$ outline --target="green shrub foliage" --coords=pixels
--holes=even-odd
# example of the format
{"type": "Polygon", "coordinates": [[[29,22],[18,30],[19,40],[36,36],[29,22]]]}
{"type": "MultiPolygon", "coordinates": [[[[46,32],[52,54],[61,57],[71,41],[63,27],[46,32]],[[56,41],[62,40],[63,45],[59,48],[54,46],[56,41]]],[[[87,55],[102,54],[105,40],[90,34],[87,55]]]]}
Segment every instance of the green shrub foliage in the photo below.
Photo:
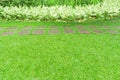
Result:
{"type": "Polygon", "coordinates": [[[53,21],[51,20],[56,21],[77,21],[79,22],[91,19],[110,19],[119,15],[120,15],[120,0],[108,0],[110,1],[105,0],[104,2],[96,4],[96,5],[79,6],[71,7],[73,6],[64,6],[60,5],[59,7],[59,5],[53,6],[47,7],[49,6],[42,6],[44,7],[38,6],[31,7],[23,6],[0,6],[0,19],[3,20],[26,20],[43,21],[53,21]]]}
{"type": "Polygon", "coordinates": [[[44,6],[42,5],[46,6],[49,6],[62,5],[76,6],[77,5],[83,5],[96,4],[102,1],[103,0],[0,0],[0,5],[5,6],[19,6],[17,5],[25,6],[40,6],[38,5],[44,6]]]}

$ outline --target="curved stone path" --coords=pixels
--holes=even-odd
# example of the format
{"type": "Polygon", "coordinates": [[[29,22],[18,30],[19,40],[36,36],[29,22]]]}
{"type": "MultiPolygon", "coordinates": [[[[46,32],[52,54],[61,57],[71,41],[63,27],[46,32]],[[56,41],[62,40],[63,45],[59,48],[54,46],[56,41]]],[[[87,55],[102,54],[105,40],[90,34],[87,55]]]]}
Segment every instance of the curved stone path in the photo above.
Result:
{"type": "Polygon", "coordinates": [[[4,36],[17,35],[36,35],[51,34],[119,34],[120,32],[120,27],[106,27],[108,26],[100,27],[93,26],[87,27],[78,26],[74,27],[68,27],[70,26],[66,27],[61,27],[53,26],[47,27],[43,26],[39,26],[37,27],[20,27],[22,28],[18,27],[12,27],[6,28],[0,27],[0,36],[4,36]]]}

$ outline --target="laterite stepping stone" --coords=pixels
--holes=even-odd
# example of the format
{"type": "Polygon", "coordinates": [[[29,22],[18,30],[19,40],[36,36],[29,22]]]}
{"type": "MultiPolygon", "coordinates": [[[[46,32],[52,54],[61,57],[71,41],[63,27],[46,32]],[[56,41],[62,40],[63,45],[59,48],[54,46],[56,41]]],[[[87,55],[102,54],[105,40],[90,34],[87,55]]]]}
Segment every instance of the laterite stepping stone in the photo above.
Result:
{"type": "Polygon", "coordinates": [[[79,33],[82,34],[90,34],[91,32],[87,30],[79,30],[79,33]]]}
{"type": "Polygon", "coordinates": [[[30,33],[30,31],[28,30],[23,30],[18,33],[20,35],[29,35],[30,33]]]}
{"type": "Polygon", "coordinates": [[[109,30],[108,33],[113,34],[117,34],[120,33],[116,30],[109,30]]]}
{"type": "Polygon", "coordinates": [[[65,28],[64,33],[69,34],[75,33],[74,32],[74,30],[70,29],[66,29],[65,28]]]}
{"type": "Polygon", "coordinates": [[[118,27],[116,28],[120,30],[120,26],[118,27]]]}
{"type": "Polygon", "coordinates": [[[10,27],[5,29],[9,30],[16,30],[18,28],[14,27],[10,27]]]}
{"type": "Polygon", "coordinates": [[[31,33],[34,34],[44,34],[44,30],[35,30],[31,33]]]}
{"type": "Polygon", "coordinates": [[[68,27],[63,27],[63,29],[71,29],[71,27],[67,26],[68,27]]]}
{"type": "Polygon", "coordinates": [[[23,27],[22,30],[28,30],[32,29],[32,27],[23,27]]]}
{"type": "Polygon", "coordinates": [[[2,35],[5,36],[12,35],[16,32],[10,31],[5,31],[7,32],[3,32],[2,35]]]}
{"type": "Polygon", "coordinates": [[[49,30],[49,32],[47,33],[52,34],[59,34],[61,32],[57,29],[55,30],[49,30]]]}
{"type": "Polygon", "coordinates": [[[94,29],[98,28],[95,26],[90,26],[90,28],[94,29]]]}
{"type": "Polygon", "coordinates": [[[53,29],[57,29],[59,28],[55,26],[51,26],[48,28],[53,29]]]}
{"type": "Polygon", "coordinates": [[[101,30],[94,30],[94,33],[100,34],[98,33],[103,33],[103,31],[101,30]]]}
{"type": "Polygon", "coordinates": [[[108,26],[103,26],[102,28],[107,29],[111,28],[108,26]]]}
{"type": "Polygon", "coordinates": [[[74,32],[74,30],[70,28],[72,27],[63,27],[64,29],[64,33],[69,34],[75,33],[74,32]]]}
{"type": "Polygon", "coordinates": [[[47,27],[43,26],[37,26],[39,27],[35,27],[35,29],[45,29],[47,27]]]}
{"type": "Polygon", "coordinates": [[[3,28],[0,28],[0,30],[3,30],[3,28]]]}
{"type": "Polygon", "coordinates": [[[83,29],[85,27],[81,26],[77,26],[77,29],[83,29]]]}

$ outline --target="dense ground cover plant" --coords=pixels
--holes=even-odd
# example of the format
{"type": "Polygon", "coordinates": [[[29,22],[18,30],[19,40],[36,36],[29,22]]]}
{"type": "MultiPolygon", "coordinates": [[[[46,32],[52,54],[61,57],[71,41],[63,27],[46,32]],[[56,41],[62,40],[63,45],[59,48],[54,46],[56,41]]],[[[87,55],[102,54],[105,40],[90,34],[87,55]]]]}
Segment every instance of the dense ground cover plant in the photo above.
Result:
{"type": "Polygon", "coordinates": [[[82,5],[95,4],[102,1],[103,0],[0,0],[0,5],[5,6],[12,6],[10,5],[15,6],[19,6],[17,5],[26,6],[34,6],[43,5],[48,6],[61,5],[68,5],[73,6],[78,5],[82,5]]]}
{"type": "Polygon", "coordinates": [[[51,20],[56,21],[84,21],[90,19],[109,19],[113,17],[118,16],[120,13],[120,0],[115,0],[117,1],[111,0],[106,0],[103,2],[95,5],[81,6],[77,6],[73,8],[72,6],[53,6],[49,7],[43,6],[44,7],[38,6],[34,7],[20,6],[19,7],[15,6],[9,6],[11,7],[5,6],[7,7],[0,6],[0,19],[11,20],[28,20],[45,21],[50,21],[48,20],[53,21],[51,20]]]}

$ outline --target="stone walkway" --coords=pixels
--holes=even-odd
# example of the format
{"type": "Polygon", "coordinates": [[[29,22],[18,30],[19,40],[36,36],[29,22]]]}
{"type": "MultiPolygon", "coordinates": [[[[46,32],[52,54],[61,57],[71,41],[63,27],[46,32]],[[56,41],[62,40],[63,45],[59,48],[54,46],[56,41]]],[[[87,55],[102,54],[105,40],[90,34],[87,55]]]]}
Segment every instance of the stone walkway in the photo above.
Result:
{"type": "Polygon", "coordinates": [[[63,27],[51,26],[49,27],[39,26],[37,27],[24,27],[20,28],[18,27],[14,27],[4,28],[0,27],[0,36],[4,36],[17,35],[36,35],[51,34],[119,34],[120,32],[120,27],[110,28],[112,27],[98,27],[94,26],[86,27],[79,26],[73,27],[63,27]]]}

